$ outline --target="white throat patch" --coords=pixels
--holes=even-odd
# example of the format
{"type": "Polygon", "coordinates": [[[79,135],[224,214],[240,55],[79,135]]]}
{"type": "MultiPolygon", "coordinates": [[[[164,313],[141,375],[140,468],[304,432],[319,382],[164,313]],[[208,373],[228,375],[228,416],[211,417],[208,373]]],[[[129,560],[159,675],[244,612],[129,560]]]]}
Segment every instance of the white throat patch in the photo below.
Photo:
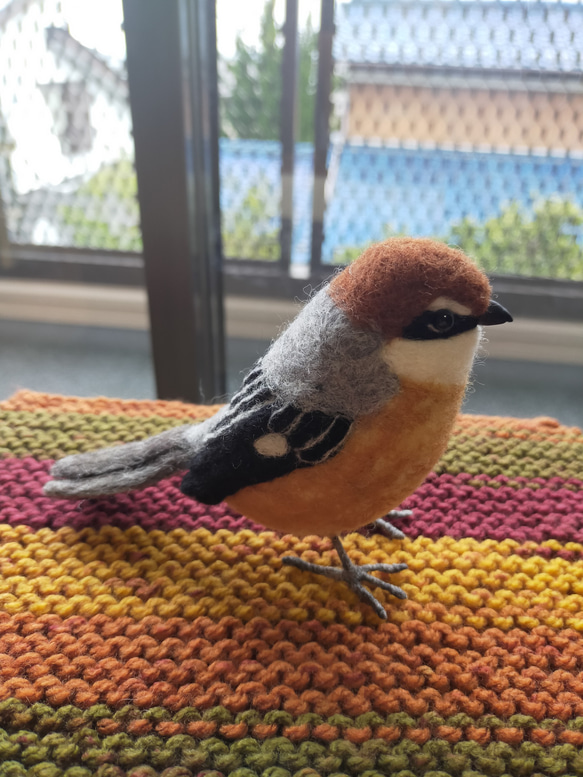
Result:
{"type": "Polygon", "coordinates": [[[398,377],[417,382],[461,386],[466,384],[469,376],[482,333],[483,328],[479,327],[446,339],[420,340],[413,340],[396,337],[383,347],[383,359],[398,377]]]}

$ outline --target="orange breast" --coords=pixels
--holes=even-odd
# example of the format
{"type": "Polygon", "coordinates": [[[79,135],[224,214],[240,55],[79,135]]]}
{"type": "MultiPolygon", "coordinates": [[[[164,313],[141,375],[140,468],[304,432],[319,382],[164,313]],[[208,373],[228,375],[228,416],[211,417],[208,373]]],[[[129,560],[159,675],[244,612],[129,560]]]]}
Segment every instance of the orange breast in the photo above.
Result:
{"type": "Polygon", "coordinates": [[[298,470],[275,480],[246,488],[226,500],[233,508],[268,528],[298,535],[316,534],[329,536],[359,528],[395,508],[419,486],[444,451],[463,398],[464,387],[431,385],[402,381],[400,391],[384,408],[357,421],[344,447],[336,456],[320,465],[298,470]]]}

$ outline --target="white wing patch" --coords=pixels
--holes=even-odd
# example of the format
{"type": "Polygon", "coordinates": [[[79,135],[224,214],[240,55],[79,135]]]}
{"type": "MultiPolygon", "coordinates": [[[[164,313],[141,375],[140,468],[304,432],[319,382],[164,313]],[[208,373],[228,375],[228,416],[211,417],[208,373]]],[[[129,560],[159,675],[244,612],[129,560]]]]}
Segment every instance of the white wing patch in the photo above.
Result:
{"type": "Polygon", "coordinates": [[[274,433],[270,433],[258,438],[254,443],[254,448],[261,456],[270,457],[278,457],[285,456],[290,450],[288,442],[286,438],[283,434],[274,433]]]}

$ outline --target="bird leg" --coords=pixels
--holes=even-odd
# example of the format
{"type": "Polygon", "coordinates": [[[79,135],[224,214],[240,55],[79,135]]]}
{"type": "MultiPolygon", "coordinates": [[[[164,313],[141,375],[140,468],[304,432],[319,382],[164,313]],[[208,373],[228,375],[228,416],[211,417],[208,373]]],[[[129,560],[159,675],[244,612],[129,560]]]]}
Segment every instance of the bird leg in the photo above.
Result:
{"type": "Polygon", "coordinates": [[[283,562],[303,570],[323,575],[335,580],[340,580],[346,583],[359,597],[363,601],[369,604],[382,619],[387,619],[387,615],[383,606],[370,591],[365,588],[363,583],[378,587],[401,599],[406,599],[407,595],[403,589],[369,574],[376,571],[384,572],[389,574],[399,572],[407,568],[407,564],[401,563],[393,564],[375,563],[377,564],[356,565],[350,560],[339,537],[335,536],[332,541],[342,564],[342,568],[315,564],[296,557],[282,557],[283,562]]]}
{"type": "MultiPolygon", "coordinates": [[[[405,539],[406,535],[389,521],[384,518],[380,518],[373,522],[374,528],[385,536],[391,539],[405,539]]],[[[388,513],[387,518],[406,518],[412,515],[412,510],[393,510],[388,513]]]]}

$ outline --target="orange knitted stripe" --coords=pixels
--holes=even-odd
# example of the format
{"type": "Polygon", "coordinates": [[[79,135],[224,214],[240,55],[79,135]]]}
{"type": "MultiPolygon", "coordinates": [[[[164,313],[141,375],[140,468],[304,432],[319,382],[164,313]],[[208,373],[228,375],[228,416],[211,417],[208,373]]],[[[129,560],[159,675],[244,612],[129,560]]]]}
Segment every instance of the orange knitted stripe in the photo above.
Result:
{"type": "Polygon", "coordinates": [[[90,398],[70,397],[24,390],[20,390],[9,399],[0,403],[0,410],[9,411],[50,411],[54,413],[73,413],[97,415],[123,415],[133,417],[143,417],[158,416],[166,418],[179,418],[201,420],[213,416],[221,406],[220,404],[206,405],[192,405],[177,401],[150,400],[132,400],[112,399],[104,397],[90,398]]]}
{"type": "Polygon", "coordinates": [[[83,708],[102,702],[116,709],[126,702],[145,709],[157,704],[175,710],[188,705],[204,711],[220,704],[234,714],[251,706],[261,712],[281,708],[295,716],[311,712],[328,716],[341,713],[356,716],[372,710],[383,714],[403,712],[417,718],[431,710],[444,717],[462,712],[475,720],[484,715],[526,715],[537,721],[553,717],[566,721],[583,715],[583,646],[574,630],[557,632],[541,626],[531,635],[517,629],[506,634],[494,628],[481,633],[471,628],[453,629],[445,625],[410,621],[403,625],[383,624],[376,631],[361,626],[352,631],[343,626],[283,621],[273,625],[258,617],[247,623],[228,617],[216,623],[205,617],[194,620],[149,618],[140,622],[127,618],[113,619],[98,615],[91,619],[0,615],[0,700],[14,698],[58,707],[73,703],[83,708]]]}

